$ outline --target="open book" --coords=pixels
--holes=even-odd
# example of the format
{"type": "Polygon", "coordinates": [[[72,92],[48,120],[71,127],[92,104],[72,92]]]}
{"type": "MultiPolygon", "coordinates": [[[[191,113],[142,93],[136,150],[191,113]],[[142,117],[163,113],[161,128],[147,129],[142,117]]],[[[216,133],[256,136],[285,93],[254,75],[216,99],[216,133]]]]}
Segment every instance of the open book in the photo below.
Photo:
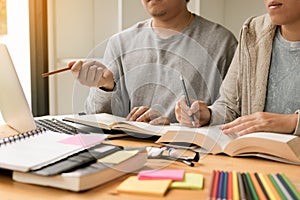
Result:
{"type": "Polygon", "coordinates": [[[173,130],[169,130],[158,139],[156,143],[160,143],[171,146],[185,144],[195,145],[204,149],[208,152],[214,154],[224,153],[230,156],[256,156],[277,161],[300,165],[300,137],[293,135],[276,133],[266,132],[258,132],[242,136],[232,135],[224,135],[218,126],[206,126],[208,127],[194,128],[181,127],[179,131],[173,130]]]}
{"type": "Polygon", "coordinates": [[[121,176],[138,170],[144,166],[147,160],[147,152],[143,149],[129,149],[125,150],[121,150],[101,159],[96,162],[84,167],[68,172],[62,173],[58,175],[52,176],[45,176],[28,172],[27,173],[23,172],[15,171],[13,173],[13,180],[20,182],[52,187],[74,191],[78,192],[79,191],[87,190],[100,185],[108,182],[121,176]]]}
{"type": "Polygon", "coordinates": [[[64,118],[65,121],[77,123],[85,125],[94,127],[98,127],[109,130],[119,130],[131,132],[148,135],[153,136],[160,136],[166,132],[168,130],[172,129],[172,130],[180,128],[179,126],[161,126],[151,125],[148,123],[131,121],[127,121],[125,118],[105,113],[98,113],[100,114],[79,115],[69,116],[64,118]]]}

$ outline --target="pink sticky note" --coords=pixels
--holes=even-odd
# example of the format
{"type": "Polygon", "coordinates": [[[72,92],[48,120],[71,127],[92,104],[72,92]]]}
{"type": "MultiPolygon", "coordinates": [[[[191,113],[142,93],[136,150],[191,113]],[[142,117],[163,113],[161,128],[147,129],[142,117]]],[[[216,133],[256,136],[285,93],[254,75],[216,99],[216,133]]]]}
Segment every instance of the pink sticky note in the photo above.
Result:
{"type": "Polygon", "coordinates": [[[93,145],[101,143],[106,137],[104,135],[98,134],[76,134],[78,135],[74,135],[59,141],[60,143],[67,144],[76,145],[84,147],[89,147],[93,145]]]}
{"type": "Polygon", "coordinates": [[[184,178],[184,170],[143,170],[138,173],[138,179],[141,180],[157,180],[162,179],[179,180],[183,180],[184,178]]]}

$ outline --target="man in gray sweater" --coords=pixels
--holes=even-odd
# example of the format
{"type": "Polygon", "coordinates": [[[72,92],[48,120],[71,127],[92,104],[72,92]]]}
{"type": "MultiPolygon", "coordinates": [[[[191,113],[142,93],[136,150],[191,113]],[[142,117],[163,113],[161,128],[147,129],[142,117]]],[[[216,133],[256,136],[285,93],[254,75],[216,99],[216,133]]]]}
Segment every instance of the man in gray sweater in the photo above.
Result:
{"type": "Polygon", "coordinates": [[[85,105],[87,113],[97,113],[104,112],[119,116],[127,117],[128,120],[148,122],[152,124],[167,124],[171,122],[176,122],[174,106],[177,99],[184,94],[179,76],[184,77],[189,95],[193,98],[203,99],[208,104],[212,104],[218,97],[220,85],[226,74],[238,43],[232,33],[223,27],[207,20],[188,11],[187,6],[188,0],[142,0],[144,7],[153,18],[138,23],[126,30],[111,37],[108,42],[102,62],[94,60],[78,61],[72,67],[73,73],[81,84],[91,87],[85,105]]]}

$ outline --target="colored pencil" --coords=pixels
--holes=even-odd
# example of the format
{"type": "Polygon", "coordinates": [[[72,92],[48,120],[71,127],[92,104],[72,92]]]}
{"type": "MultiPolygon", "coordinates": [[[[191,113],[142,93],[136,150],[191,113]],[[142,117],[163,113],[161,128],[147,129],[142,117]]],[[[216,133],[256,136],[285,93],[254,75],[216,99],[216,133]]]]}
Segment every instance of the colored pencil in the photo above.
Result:
{"type": "Polygon", "coordinates": [[[257,194],[259,199],[262,200],[267,200],[267,199],[264,193],[263,192],[262,188],[260,187],[259,183],[254,174],[255,173],[250,173],[250,176],[253,184],[255,188],[255,190],[257,194]]]}
{"type": "Polygon", "coordinates": [[[281,198],[278,192],[268,177],[267,174],[262,174],[262,176],[263,176],[266,183],[270,189],[270,190],[274,196],[275,199],[278,200],[276,199],[281,199],[281,198]]]}
{"type": "Polygon", "coordinates": [[[260,200],[259,199],[253,184],[251,180],[250,174],[249,173],[245,173],[246,178],[248,185],[249,186],[252,198],[252,199],[256,200],[260,200]]]}
{"type": "Polygon", "coordinates": [[[281,199],[286,200],[287,200],[285,196],[281,190],[279,186],[272,175],[270,174],[268,174],[268,176],[270,180],[276,189],[276,190],[279,194],[281,198],[281,199]]]}
{"type": "Polygon", "coordinates": [[[261,181],[263,184],[267,192],[269,197],[270,197],[270,200],[276,200],[275,195],[274,196],[273,192],[270,187],[267,183],[262,173],[258,173],[259,177],[260,177],[261,181]]]}
{"type": "Polygon", "coordinates": [[[232,171],[228,172],[228,178],[227,193],[227,200],[232,200],[233,187],[232,178],[232,172],[230,172],[232,171]]]}
{"type": "Polygon", "coordinates": [[[245,189],[244,191],[243,181],[241,175],[241,174],[239,171],[237,174],[238,180],[239,190],[240,194],[239,192],[240,196],[240,200],[246,200],[245,189]]]}
{"type": "Polygon", "coordinates": [[[254,173],[255,176],[260,186],[260,187],[262,190],[267,200],[271,199],[270,198],[262,182],[261,181],[260,177],[259,177],[258,173],[254,173]]]}
{"type": "Polygon", "coordinates": [[[227,186],[228,172],[224,172],[223,178],[222,189],[222,195],[221,196],[223,200],[226,200],[227,196],[227,186]]]}
{"type": "Polygon", "coordinates": [[[272,175],[274,179],[280,188],[287,200],[288,199],[292,199],[292,198],[281,182],[277,176],[278,175],[274,174],[272,175]]]}
{"type": "Polygon", "coordinates": [[[218,186],[217,199],[217,200],[221,200],[222,198],[222,190],[223,182],[224,172],[222,171],[221,170],[220,174],[218,186]]]}
{"type": "Polygon", "coordinates": [[[218,185],[220,173],[219,171],[216,171],[215,174],[213,186],[212,196],[211,199],[214,200],[217,198],[218,185]]]}
{"type": "Polygon", "coordinates": [[[237,172],[235,171],[232,172],[233,186],[233,200],[239,200],[239,188],[238,183],[237,172]]]}
{"type": "Polygon", "coordinates": [[[241,174],[243,183],[246,196],[246,199],[248,200],[252,200],[253,199],[251,193],[250,188],[247,181],[245,173],[243,173],[241,174]]]}
{"type": "Polygon", "coordinates": [[[285,174],[281,174],[282,177],[292,191],[294,195],[294,197],[295,195],[297,199],[300,199],[300,195],[297,191],[296,189],[290,181],[286,176],[285,174]]]}
{"type": "Polygon", "coordinates": [[[213,199],[213,194],[214,180],[216,175],[216,171],[214,169],[212,172],[210,184],[209,197],[211,199],[213,199]]]}
{"type": "Polygon", "coordinates": [[[277,174],[277,175],[279,179],[282,183],[285,188],[288,192],[289,194],[292,198],[293,199],[297,199],[297,197],[293,192],[286,182],[285,181],[283,177],[282,178],[281,174],[277,174]]]}

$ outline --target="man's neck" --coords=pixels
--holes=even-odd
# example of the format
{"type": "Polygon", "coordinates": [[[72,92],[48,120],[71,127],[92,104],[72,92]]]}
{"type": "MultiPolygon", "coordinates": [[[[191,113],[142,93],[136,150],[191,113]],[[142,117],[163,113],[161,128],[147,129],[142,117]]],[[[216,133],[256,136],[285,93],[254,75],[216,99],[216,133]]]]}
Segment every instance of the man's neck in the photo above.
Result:
{"type": "Polygon", "coordinates": [[[193,14],[186,10],[186,11],[183,12],[176,16],[167,18],[166,16],[153,17],[152,23],[151,25],[153,28],[166,29],[178,32],[180,32],[183,30],[192,22],[193,18],[193,14]]]}

